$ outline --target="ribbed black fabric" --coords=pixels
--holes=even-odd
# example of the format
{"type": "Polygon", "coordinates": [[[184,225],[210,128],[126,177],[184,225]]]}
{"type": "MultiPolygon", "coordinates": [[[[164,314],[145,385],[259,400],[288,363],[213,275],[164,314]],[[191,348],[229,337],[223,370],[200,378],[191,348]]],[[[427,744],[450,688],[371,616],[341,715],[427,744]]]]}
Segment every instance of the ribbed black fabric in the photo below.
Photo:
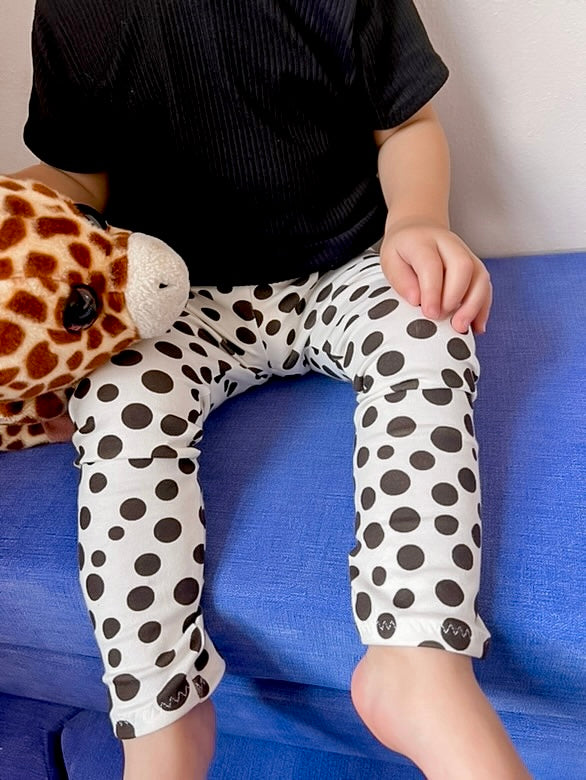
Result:
{"type": "Polygon", "coordinates": [[[376,174],[376,152],[371,131],[400,124],[429,100],[446,80],[447,69],[433,50],[411,0],[37,0],[33,34],[34,81],[24,141],[41,160],[69,171],[109,171],[112,191],[107,216],[113,224],[158,235],[176,248],[189,264],[193,284],[249,284],[293,278],[314,270],[337,267],[381,237],[386,213],[376,174]]]}

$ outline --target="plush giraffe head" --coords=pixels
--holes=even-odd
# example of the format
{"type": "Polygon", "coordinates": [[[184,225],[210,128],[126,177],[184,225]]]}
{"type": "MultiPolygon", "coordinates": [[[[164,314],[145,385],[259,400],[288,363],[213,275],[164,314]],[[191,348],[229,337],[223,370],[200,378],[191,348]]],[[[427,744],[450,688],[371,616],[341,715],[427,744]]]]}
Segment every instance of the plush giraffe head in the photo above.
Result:
{"type": "Polygon", "coordinates": [[[156,238],[107,226],[93,210],[77,205],[41,183],[0,176],[0,450],[20,449],[64,437],[50,432],[65,430],[54,422],[66,415],[67,397],[80,379],[140,338],[150,338],[165,333],[180,314],[189,294],[188,270],[179,256],[164,243],[156,238]]]}

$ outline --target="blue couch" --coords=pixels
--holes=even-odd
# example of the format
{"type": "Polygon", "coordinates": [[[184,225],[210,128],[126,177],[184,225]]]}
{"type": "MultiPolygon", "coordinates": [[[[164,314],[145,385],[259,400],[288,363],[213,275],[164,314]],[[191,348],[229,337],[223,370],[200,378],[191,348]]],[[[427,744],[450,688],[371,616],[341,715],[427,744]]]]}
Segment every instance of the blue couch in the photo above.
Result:
{"type": "MultiPolygon", "coordinates": [[[[350,611],[347,554],[354,544],[351,468],[353,392],[350,386],[317,375],[291,381],[278,381],[229,402],[211,416],[203,444],[201,477],[206,495],[208,522],[207,582],[203,600],[209,630],[227,662],[228,673],[215,696],[220,737],[211,776],[213,780],[421,778],[411,763],[384,750],[361,724],[352,707],[348,691],[351,672],[362,651],[350,611]]],[[[484,494],[483,584],[479,606],[494,639],[487,658],[475,663],[480,679],[535,778],[539,780],[586,779],[586,625],[584,608],[586,561],[584,470],[586,354],[586,253],[487,260],[495,288],[495,302],[487,334],[477,340],[482,372],[476,416],[484,494]]],[[[0,455],[0,779],[9,780],[56,778],[99,780],[120,778],[121,751],[108,726],[100,662],[77,582],[75,500],[77,477],[71,444],[0,455]]]]}

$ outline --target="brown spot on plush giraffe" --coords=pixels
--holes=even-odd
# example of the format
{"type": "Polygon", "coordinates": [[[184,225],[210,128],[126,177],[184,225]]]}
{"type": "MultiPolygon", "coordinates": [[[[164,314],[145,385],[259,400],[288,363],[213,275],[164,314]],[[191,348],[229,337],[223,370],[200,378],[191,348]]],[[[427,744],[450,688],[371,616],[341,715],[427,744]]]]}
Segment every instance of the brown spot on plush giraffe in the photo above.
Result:
{"type": "Polygon", "coordinates": [[[14,450],[65,438],[67,399],[80,379],[140,338],[149,338],[164,334],[180,314],[190,290],[186,265],[172,249],[156,238],[103,225],[90,213],[41,183],[0,176],[0,450],[14,450]]]}

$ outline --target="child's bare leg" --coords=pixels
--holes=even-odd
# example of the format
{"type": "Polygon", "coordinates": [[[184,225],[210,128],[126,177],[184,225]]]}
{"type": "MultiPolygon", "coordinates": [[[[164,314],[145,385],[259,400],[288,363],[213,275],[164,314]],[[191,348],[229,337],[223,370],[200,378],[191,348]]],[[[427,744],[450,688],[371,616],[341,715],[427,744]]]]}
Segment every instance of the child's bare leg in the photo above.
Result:
{"type": "Polygon", "coordinates": [[[409,757],[422,771],[429,780],[522,780],[530,776],[516,752],[497,715],[476,682],[470,657],[430,648],[370,646],[354,672],[351,689],[353,702],[357,711],[368,728],[387,747],[409,757]]]}
{"type": "Polygon", "coordinates": [[[213,757],[215,745],[215,711],[212,702],[208,699],[188,712],[185,716],[164,728],[147,735],[123,741],[125,765],[124,780],[205,780],[209,766],[213,757]]]}

